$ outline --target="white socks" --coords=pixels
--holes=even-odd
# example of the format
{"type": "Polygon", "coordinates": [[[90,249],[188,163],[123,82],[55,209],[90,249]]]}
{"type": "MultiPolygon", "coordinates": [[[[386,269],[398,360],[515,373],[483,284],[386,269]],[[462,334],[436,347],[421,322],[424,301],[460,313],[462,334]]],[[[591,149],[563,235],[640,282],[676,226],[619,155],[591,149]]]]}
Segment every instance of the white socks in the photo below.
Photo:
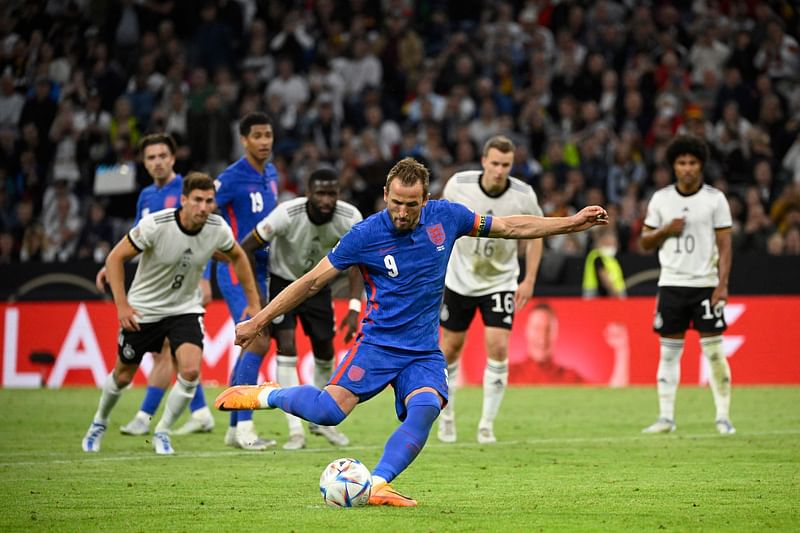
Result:
{"type": "Polygon", "coordinates": [[[200,380],[187,381],[178,373],[176,382],[168,395],[167,400],[163,414],[155,429],[155,433],[168,431],[186,408],[189,404],[194,396],[195,392],[200,380]]]}
{"type": "Polygon", "coordinates": [[[453,420],[455,416],[454,408],[456,391],[460,370],[460,365],[459,360],[453,363],[448,365],[448,404],[441,410],[440,415],[441,418],[447,420],[453,420]]]}
{"type": "Polygon", "coordinates": [[[105,379],[102,389],[101,397],[99,403],[98,408],[94,417],[94,422],[100,424],[107,425],[109,415],[121,395],[122,391],[117,385],[114,376],[113,370],[105,379]]]}
{"type": "Polygon", "coordinates": [[[492,360],[487,360],[487,365],[484,372],[483,387],[483,400],[482,415],[479,424],[479,428],[484,427],[492,428],[495,419],[498,413],[508,382],[508,365],[506,361],[501,362],[492,360]]]}
{"type": "Polygon", "coordinates": [[[731,374],[729,365],[723,351],[722,340],[722,336],[714,336],[710,337],[703,337],[700,341],[702,350],[704,355],[708,361],[710,369],[710,387],[712,391],[716,408],[716,419],[728,420],[731,397],[731,374]]]}
{"type": "Polygon", "coordinates": [[[659,401],[660,417],[665,419],[674,420],[674,413],[676,394],[680,378],[680,359],[682,354],[684,343],[684,339],[675,339],[660,337],[660,359],[657,374],[657,386],[659,401]]]}
{"type": "Polygon", "coordinates": [[[332,375],[333,369],[333,360],[324,360],[315,358],[314,359],[315,365],[313,379],[314,386],[322,390],[326,386],[332,375]]]}
{"type": "MultiPolygon", "coordinates": [[[[285,388],[299,385],[299,379],[296,368],[297,359],[296,355],[284,355],[278,354],[276,357],[276,371],[278,383],[285,388]]],[[[293,415],[286,414],[290,435],[299,434],[304,434],[304,431],[301,419],[293,415]]]]}

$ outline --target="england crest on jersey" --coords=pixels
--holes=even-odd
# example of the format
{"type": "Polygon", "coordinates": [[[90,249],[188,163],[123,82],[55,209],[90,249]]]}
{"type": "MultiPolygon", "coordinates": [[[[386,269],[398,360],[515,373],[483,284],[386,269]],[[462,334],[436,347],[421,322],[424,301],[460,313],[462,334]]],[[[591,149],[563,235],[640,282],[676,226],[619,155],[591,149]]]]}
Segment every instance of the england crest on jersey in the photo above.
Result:
{"type": "Polygon", "coordinates": [[[433,225],[426,228],[427,233],[431,242],[435,245],[438,246],[442,245],[445,241],[446,235],[443,227],[441,223],[438,223],[433,225]]]}

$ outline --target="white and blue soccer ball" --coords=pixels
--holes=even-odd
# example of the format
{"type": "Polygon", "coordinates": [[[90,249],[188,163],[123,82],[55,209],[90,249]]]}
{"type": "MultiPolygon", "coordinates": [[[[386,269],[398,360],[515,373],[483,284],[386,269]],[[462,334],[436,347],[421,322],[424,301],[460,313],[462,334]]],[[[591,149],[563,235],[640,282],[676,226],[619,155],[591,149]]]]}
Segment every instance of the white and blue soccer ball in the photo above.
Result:
{"type": "Polygon", "coordinates": [[[370,471],[362,462],[352,458],[341,458],[333,461],[324,469],[320,477],[320,490],[325,503],[333,507],[345,508],[365,506],[369,499],[372,483],[370,471]]]}

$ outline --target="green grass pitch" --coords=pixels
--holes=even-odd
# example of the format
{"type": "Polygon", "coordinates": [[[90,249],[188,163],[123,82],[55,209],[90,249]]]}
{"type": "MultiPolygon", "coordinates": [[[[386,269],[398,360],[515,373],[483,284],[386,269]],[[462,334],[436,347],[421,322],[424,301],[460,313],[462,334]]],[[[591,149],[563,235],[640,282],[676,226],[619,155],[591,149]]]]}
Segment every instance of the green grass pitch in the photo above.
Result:
{"type": "MultiPolygon", "coordinates": [[[[98,389],[0,390],[0,489],[2,493],[0,531],[349,531],[426,532],[594,530],[751,531],[800,529],[800,387],[735,387],[731,412],[739,434],[725,438],[715,433],[712,394],[704,388],[682,387],[678,393],[676,434],[643,436],[639,431],[656,418],[655,388],[509,388],[496,427],[497,445],[478,445],[474,440],[482,393],[478,388],[463,388],[457,397],[459,442],[453,445],[440,444],[433,433],[421,456],[394,483],[396,488],[420,501],[415,509],[376,507],[342,510],[325,507],[317,487],[322,468],[336,457],[353,456],[372,467],[380,457],[385,439],[397,424],[390,391],[359,407],[341,426],[354,444],[337,450],[318,437],[308,436],[308,449],[293,453],[279,449],[288,432],[282,412],[257,412],[255,420],[262,435],[278,438],[279,448],[264,452],[242,452],[222,445],[227,416],[216,412],[217,428],[210,434],[174,437],[175,457],[156,457],[147,437],[120,436],[118,429],[136,411],[144,389],[127,390],[118,404],[99,454],[84,454],[79,444],[97,405],[98,389]]],[[[211,401],[219,389],[207,389],[211,401]]]]}

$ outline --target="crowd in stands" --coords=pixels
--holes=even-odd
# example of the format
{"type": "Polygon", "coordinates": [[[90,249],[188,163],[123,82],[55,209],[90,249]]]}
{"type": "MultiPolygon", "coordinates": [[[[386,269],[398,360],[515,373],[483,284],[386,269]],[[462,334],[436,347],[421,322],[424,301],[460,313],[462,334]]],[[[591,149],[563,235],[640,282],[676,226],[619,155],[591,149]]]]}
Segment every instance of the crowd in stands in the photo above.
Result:
{"type": "MultiPolygon", "coordinates": [[[[357,205],[366,217],[382,207],[382,186],[388,169],[402,156],[418,157],[431,171],[434,197],[454,171],[478,167],[483,141],[495,134],[507,134],[517,145],[513,175],[533,185],[546,215],[566,215],[587,204],[607,205],[624,252],[640,253],[637,243],[649,195],[672,181],[663,150],[674,134],[688,132],[707,139],[713,155],[705,170],[706,180],[727,193],[733,213],[735,253],[800,254],[800,16],[795,2],[742,0],[673,2],[534,0],[499,2],[424,0],[270,0],[12,0],[2,3],[0,27],[0,262],[100,260],[132,222],[137,191],[150,183],[136,153],[137,142],[145,133],[167,131],[178,140],[176,171],[202,170],[215,175],[242,155],[236,118],[258,109],[273,116],[276,138],[273,161],[280,172],[282,199],[303,193],[303,179],[319,164],[333,164],[342,178],[343,198],[357,205]],[[138,169],[131,187],[122,194],[105,194],[95,181],[104,172],[123,174],[125,168],[138,169]]],[[[551,251],[581,256],[588,250],[587,234],[548,240],[551,251]]]]}

